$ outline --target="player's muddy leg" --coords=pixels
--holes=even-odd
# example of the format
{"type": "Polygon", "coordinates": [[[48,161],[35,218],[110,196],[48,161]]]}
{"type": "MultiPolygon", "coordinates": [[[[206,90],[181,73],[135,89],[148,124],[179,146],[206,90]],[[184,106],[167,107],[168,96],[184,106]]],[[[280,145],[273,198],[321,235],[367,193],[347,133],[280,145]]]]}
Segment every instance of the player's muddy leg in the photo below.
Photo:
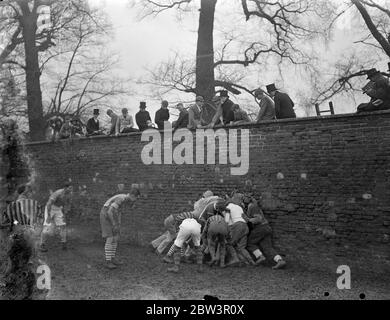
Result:
{"type": "Polygon", "coordinates": [[[60,241],[62,246],[63,251],[64,250],[67,250],[67,229],[66,225],[61,225],[63,226],[59,226],[60,241]]]}
{"type": "Polygon", "coordinates": [[[200,246],[196,246],[195,248],[196,256],[196,260],[198,267],[197,271],[199,272],[203,272],[203,254],[200,246]]]}
{"type": "Polygon", "coordinates": [[[177,248],[173,254],[173,258],[174,266],[169,268],[168,267],[168,272],[172,272],[175,273],[179,272],[179,268],[181,259],[181,252],[180,248],[176,247],[177,248]]]}
{"type": "Polygon", "coordinates": [[[118,258],[117,257],[117,249],[119,241],[119,236],[114,236],[113,239],[113,252],[112,263],[117,266],[123,265],[123,262],[118,258]]]}
{"type": "Polygon", "coordinates": [[[219,244],[220,252],[220,267],[223,268],[225,267],[226,248],[226,244],[225,241],[221,241],[219,244]]]}
{"type": "Polygon", "coordinates": [[[50,230],[50,226],[43,226],[43,227],[40,238],[40,251],[45,252],[47,252],[47,241],[49,236],[50,230]]]}
{"type": "Polygon", "coordinates": [[[237,253],[234,248],[230,245],[227,245],[226,248],[226,250],[229,256],[230,256],[230,261],[225,265],[228,266],[238,266],[240,262],[239,258],[238,257],[237,253]]]}

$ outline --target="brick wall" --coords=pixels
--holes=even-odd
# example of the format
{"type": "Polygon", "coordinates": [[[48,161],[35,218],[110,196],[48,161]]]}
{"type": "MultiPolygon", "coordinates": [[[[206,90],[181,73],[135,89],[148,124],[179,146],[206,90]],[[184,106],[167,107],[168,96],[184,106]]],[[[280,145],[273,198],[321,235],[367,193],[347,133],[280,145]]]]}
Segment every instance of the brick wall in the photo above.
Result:
{"type": "Polygon", "coordinates": [[[46,201],[50,190],[58,188],[61,181],[71,178],[76,187],[75,208],[70,226],[76,229],[82,226],[90,239],[99,239],[99,209],[107,198],[116,192],[120,183],[127,185],[139,184],[145,197],[132,208],[124,208],[124,238],[145,245],[163,230],[163,219],[171,213],[190,208],[204,190],[210,189],[218,194],[230,193],[234,188],[253,191],[262,197],[262,206],[274,229],[276,247],[289,259],[299,261],[317,268],[326,268],[335,272],[338,264],[347,264],[359,270],[381,272],[388,272],[390,263],[390,112],[380,112],[367,115],[349,115],[291,120],[269,121],[262,124],[240,127],[250,131],[249,149],[250,153],[249,173],[243,176],[230,175],[230,165],[218,165],[205,165],[145,165],[141,160],[141,151],[148,142],[141,142],[140,133],[117,137],[99,137],[53,143],[35,143],[27,145],[36,175],[36,187],[41,201],[46,201]],[[87,195],[79,196],[77,187],[86,185],[87,195]]]}

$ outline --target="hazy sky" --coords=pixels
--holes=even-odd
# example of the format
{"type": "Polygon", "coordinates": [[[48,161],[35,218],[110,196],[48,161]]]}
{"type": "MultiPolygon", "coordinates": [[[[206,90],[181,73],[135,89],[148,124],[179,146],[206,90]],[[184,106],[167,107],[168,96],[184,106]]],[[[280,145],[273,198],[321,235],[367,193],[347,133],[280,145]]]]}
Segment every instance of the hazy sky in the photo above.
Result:
{"type": "MultiPolygon", "coordinates": [[[[112,50],[119,53],[121,58],[118,72],[136,79],[145,75],[145,68],[153,68],[160,62],[165,61],[176,52],[180,52],[184,55],[195,54],[196,46],[196,33],[198,26],[198,13],[194,11],[194,15],[186,15],[182,22],[177,20],[175,10],[168,10],[154,18],[140,19],[138,10],[129,6],[130,0],[89,0],[93,6],[102,6],[109,16],[114,27],[115,35],[113,41],[107,44],[112,50]]],[[[323,56],[324,60],[338,59],[349,50],[355,39],[350,25],[349,16],[347,15],[339,21],[333,39],[324,50],[323,56]]],[[[255,79],[262,83],[254,84],[251,88],[264,85],[275,81],[297,101],[298,91],[304,91],[302,75],[292,69],[290,73],[285,74],[282,83],[279,75],[270,72],[255,79]]],[[[160,101],[147,97],[149,88],[144,85],[134,85],[135,93],[130,98],[123,101],[123,105],[118,106],[118,110],[124,106],[128,107],[132,114],[138,111],[139,101],[146,101],[153,120],[155,111],[159,108],[160,101]]],[[[346,105],[344,100],[335,100],[336,113],[353,112],[357,106],[350,104],[346,105]]],[[[233,0],[220,0],[217,6],[217,18],[221,11],[236,8],[237,2],[233,0]]],[[[180,96],[187,100],[191,97],[187,95],[173,94],[168,97],[162,97],[172,102],[180,96]]],[[[239,97],[232,97],[235,101],[244,106],[249,100],[239,97]]],[[[362,95],[357,97],[357,102],[364,101],[368,98],[362,95]]],[[[297,115],[303,115],[298,105],[297,115]]]]}

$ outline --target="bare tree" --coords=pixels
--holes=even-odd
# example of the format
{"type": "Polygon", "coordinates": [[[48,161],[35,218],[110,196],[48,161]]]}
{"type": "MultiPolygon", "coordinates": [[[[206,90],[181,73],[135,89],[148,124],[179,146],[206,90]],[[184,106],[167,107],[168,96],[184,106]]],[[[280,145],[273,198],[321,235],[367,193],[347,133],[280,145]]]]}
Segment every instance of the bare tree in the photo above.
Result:
{"type": "MultiPolygon", "coordinates": [[[[253,0],[241,0],[241,8],[245,16],[241,14],[236,19],[249,21],[252,35],[248,37],[248,32],[228,38],[225,43],[221,44],[219,50],[214,50],[214,17],[217,1],[200,1],[200,7],[198,37],[195,67],[191,63],[191,59],[164,62],[157,72],[153,72],[151,77],[146,82],[161,86],[166,93],[170,89],[196,93],[204,96],[210,101],[216,87],[222,87],[235,94],[243,92],[251,94],[254,88],[249,88],[242,82],[247,72],[242,70],[252,65],[256,66],[259,62],[263,62],[276,57],[280,61],[287,61],[292,64],[305,65],[313,63],[313,55],[302,49],[305,40],[319,37],[327,29],[320,26],[320,22],[329,18],[329,14],[333,13],[333,7],[323,1],[306,0],[302,1],[280,1],[272,2],[253,0]],[[228,71],[236,67],[235,73],[228,71]]],[[[162,0],[158,1],[140,0],[143,7],[144,16],[155,15],[170,9],[175,9],[179,12],[195,11],[194,1],[174,1],[162,0]]]]}
{"type": "Polygon", "coordinates": [[[27,112],[30,130],[30,138],[34,140],[43,138],[47,118],[53,113],[81,113],[83,109],[90,107],[107,97],[124,92],[114,76],[108,77],[109,73],[114,64],[114,58],[110,58],[110,53],[101,54],[104,43],[109,38],[110,26],[106,20],[105,15],[98,9],[91,9],[86,0],[51,1],[39,0],[10,0],[7,4],[7,9],[0,20],[0,30],[12,30],[13,34],[7,45],[0,54],[1,64],[11,64],[23,70],[26,78],[25,84],[26,88],[27,112]],[[50,6],[50,25],[45,28],[39,28],[40,16],[40,9],[42,5],[50,6]],[[89,49],[97,49],[100,54],[93,57],[88,54],[89,49]],[[45,87],[45,96],[42,98],[42,87],[45,87]],[[108,82],[106,86],[101,85],[103,80],[108,82]],[[50,102],[43,104],[44,98],[50,102]],[[46,92],[53,95],[47,98],[46,92]],[[20,50],[22,43],[24,50],[20,50]]]}
{"type": "MultiPolygon", "coordinates": [[[[333,75],[326,80],[317,78],[315,82],[314,94],[312,100],[313,103],[321,103],[334,97],[338,96],[349,95],[352,99],[356,93],[362,93],[361,89],[366,82],[365,76],[368,70],[381,63],[390,56],[390,8],[389,4],[385,2],[381,5],[378,1],[372,0],[350,0],[349,4],[337,17],[342,16],[348,10],[356,9],[356,13],[360,20],[359,25],[353,27],[356,33],[363,35],[355,43],[355,50],[350,54],[345,57],[340,58],[333,66],[333,75]]],[[[386,75],[386,70],[382,69],[382,73],[386,75]]]]}

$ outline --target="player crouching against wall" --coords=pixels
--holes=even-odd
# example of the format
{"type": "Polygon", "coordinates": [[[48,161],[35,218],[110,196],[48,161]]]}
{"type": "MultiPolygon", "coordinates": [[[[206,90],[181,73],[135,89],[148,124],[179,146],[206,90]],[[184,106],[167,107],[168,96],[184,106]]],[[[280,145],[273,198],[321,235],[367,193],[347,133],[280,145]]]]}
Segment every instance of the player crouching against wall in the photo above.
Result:
{"type": "Polygon", "coordinates": [[[246,207],[246,214],[249,219],[249,223],[251,228],[247,241],[247,250],[255,256],[256,260],[256,265],[263,263],[266,259],[261,251],[263,251],[266,257],[273,259],[276,263],[271,269],[280,269],[285,267],[286,263],[280,255],[276,251],[273,247],[272,242],[272,230],[269,224],[257,202],[253,197],[246,195],[243,199],[244,206],[246,207]]]}
{"type": "Polygon", "coordinates": [[[128,201],[135,202],[140,196],[140,191],[134,188],[127,194],[119,194],[112,197],[106,201],[100,213],[100,220],[102,231],[102,237],[106,239],[105,246],[105,251],[106,267],[109,269],[114,269],[118,266],[124,264],[120,260],[116,259],[116,253],[119,239],[120,235],[121,221],[121,214],[119,208],[124,202],[128,201]]]}

